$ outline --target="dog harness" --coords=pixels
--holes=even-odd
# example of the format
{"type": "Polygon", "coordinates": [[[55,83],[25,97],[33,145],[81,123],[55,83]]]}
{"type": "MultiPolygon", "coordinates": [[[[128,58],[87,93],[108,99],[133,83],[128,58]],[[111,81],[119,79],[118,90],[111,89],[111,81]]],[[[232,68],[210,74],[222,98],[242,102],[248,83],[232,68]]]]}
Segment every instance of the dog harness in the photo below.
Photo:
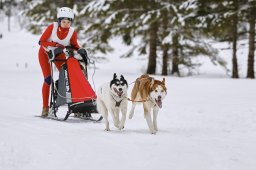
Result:
{"type": "Polygon", "coordinates": [[[124,98],[122,100],[118,101],[116,101],[114,97],[111,95],[114,101],[116,102],[115,107],[119,107],[121,103],[124,98]]]}

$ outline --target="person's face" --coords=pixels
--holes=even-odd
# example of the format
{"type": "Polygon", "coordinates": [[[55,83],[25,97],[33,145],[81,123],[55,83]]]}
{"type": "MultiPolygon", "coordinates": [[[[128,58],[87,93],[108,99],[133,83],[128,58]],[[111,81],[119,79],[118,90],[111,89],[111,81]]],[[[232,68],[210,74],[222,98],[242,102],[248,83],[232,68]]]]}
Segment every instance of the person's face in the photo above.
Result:
{"type": "Polygon", "coordinates": [[[61,27],[64,28],[69,28],[71,25],[71,21],[64,19],[62,19],[60,25],[61,23],[61,27]]]}

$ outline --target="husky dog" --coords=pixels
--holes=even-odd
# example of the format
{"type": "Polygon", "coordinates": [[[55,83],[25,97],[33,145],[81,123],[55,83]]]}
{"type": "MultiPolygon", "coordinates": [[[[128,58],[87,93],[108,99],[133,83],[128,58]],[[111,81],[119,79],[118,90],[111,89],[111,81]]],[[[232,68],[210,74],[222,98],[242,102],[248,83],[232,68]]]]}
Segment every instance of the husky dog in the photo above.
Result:
{"type": "Polygon", "coordinates": [[[157,123],[157,117],[159,109],[160,108],[162,108],[162,101],[165,97],[167,93],[167,89],[165,85],[165,79],[164,77],[162,81],[156,80],[148,75],[142,75],[142,76],[136,79],[134,86],[131,93],[132,107],[129,115],[129,119],[133,118],[135,107],[137,102],[143,102],[144,114],[144,116],[147,122],[149,129],[152,134],[156,134],[158,130],[157,123]],[[151,110],[153,110],[153,123],[152,121],[151,114],[151,110]]]}
{"type": "Polygon", "coordinates": [[[128,84],[122,74],[119,78],[114,72],[113,78],[110,83],[106,83],[99,87],[98,91],[97,92],[97,109],[99,113],[101,113],[105,121],[105,126],[106,126],[105,130],[108,131],[110,130],[109,126],[108,115],[109,111],[112,115],[113,120],[115,127],[116,127],[120,130],[124,128],[126,117],[128,103],[127,98],[127,92],[128,84]],[[121,120],[119,119],[119,115],[120,109],[122,114],[121,120]]]}

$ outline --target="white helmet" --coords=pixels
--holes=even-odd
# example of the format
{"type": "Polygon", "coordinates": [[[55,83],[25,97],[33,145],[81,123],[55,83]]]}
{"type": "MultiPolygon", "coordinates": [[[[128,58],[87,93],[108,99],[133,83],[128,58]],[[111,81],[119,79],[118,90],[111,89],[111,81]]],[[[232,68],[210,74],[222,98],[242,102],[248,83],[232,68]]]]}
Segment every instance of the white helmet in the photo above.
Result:
{"type": "Polygon", "coordinates": [[[59,9],[57,15],[57,17],[58,19],[63,18],[70,18],[72,21],[74,18],[74,14],[71,8],[65,7],[63,7],[59,9]]]}

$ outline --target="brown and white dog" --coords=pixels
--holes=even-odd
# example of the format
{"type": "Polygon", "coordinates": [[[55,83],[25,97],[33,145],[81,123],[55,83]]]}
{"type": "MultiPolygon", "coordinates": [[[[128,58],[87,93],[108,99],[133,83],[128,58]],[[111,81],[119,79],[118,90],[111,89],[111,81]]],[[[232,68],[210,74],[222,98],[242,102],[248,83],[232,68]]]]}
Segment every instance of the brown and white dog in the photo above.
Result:
{"type": "Polygon", "coordinates": [[[162,101],[165,97],[167,93],[167,89],[165,85],[165,79],[164,77],[162,81],[156,80],[148,75],[142,75],[142,76],[136,79],[134,86],[131,93],[132,107],[130,111],[129,118],[130,119],[133,117],[136,104],[139,102],[143,102],[144,114],[144,116],[147,122],[149,129],[152,134],[156,134],[158,130],[157,123],[157,117],[159,109],[160,108],[162,108],[162,101]],[[151,114],[151,110],[153,110],[153,120],[152,122],[151,114]]]}

